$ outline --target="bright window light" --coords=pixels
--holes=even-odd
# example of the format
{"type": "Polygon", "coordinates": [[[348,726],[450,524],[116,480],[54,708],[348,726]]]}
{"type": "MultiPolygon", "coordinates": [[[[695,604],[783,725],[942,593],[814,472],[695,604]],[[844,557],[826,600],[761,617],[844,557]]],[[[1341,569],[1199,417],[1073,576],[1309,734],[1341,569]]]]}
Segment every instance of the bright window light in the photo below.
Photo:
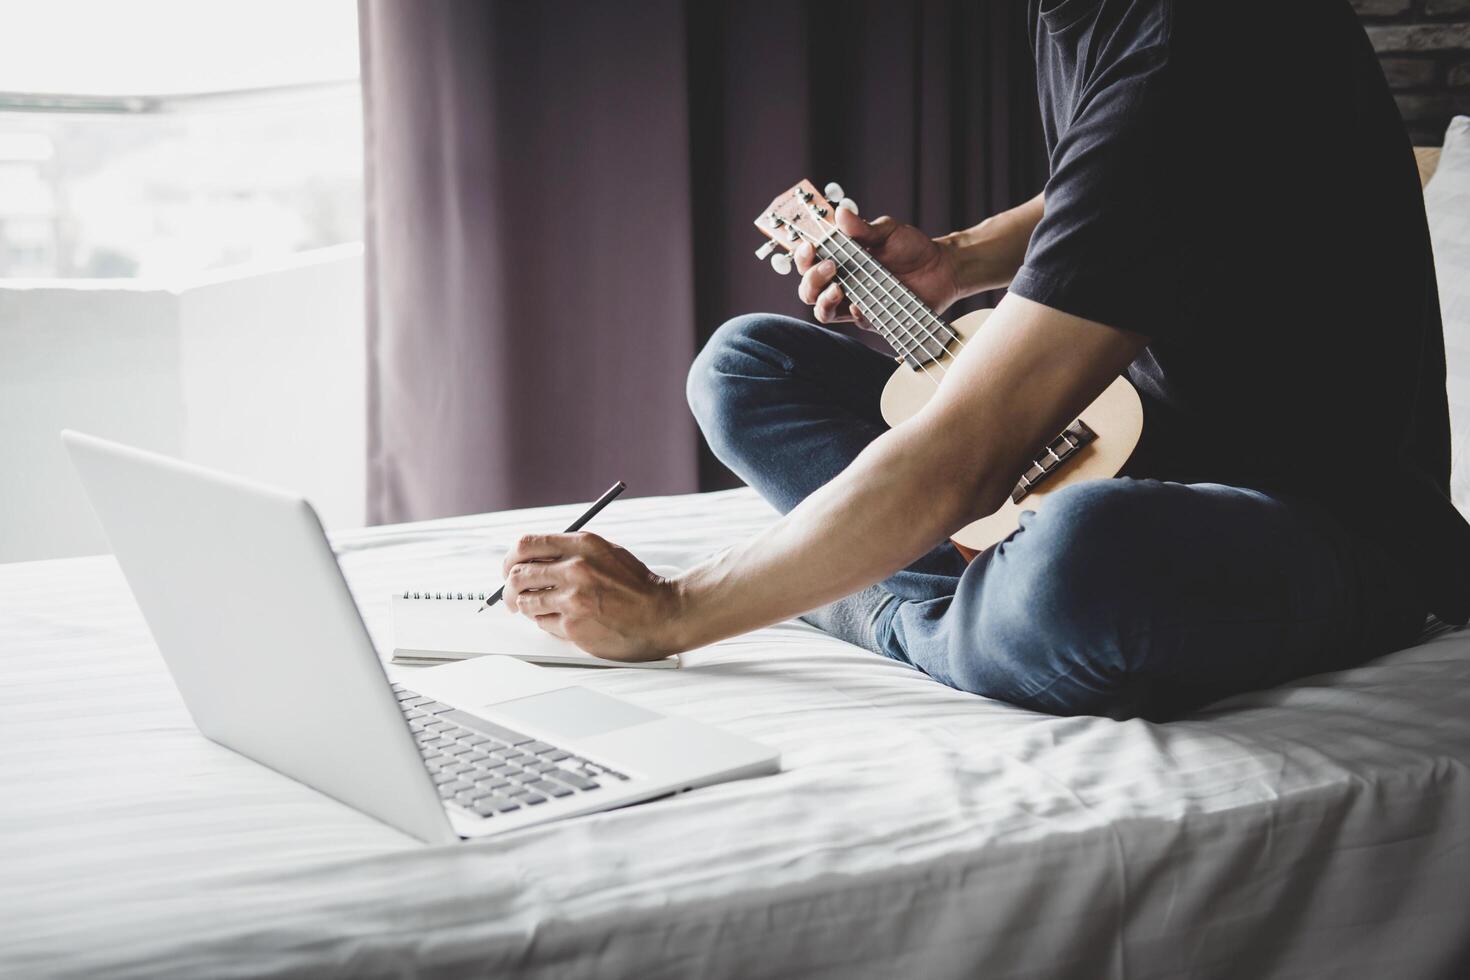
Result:
{"type": "Polygon", "coordinates": [[[159,96],[229,91],[356,79],[359,73],[355,0],[2,0],[0,7],[0,91],[107,96],[159,96]]]}
{"type": "Polygon", "coordinates": [[[251,0],[88,2],[81,0],[0,3],[8,29],[0,35],[0,278],[176,278],[222,267],[276,259],[306,250],[360,240],[362,232],[362,138],[354,0],[251,0]]]}

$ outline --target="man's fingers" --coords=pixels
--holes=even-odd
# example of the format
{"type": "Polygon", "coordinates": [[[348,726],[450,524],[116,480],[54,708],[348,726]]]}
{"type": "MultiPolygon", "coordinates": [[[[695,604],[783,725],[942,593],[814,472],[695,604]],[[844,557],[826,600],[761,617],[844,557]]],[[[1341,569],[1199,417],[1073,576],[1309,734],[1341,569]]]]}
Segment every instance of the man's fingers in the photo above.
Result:
{"type": "Polygon", "coordinates": [[[504,577],[508,578],[511,570],[515,565],[523,562],[539,560],[552,560],[560,557],[562,552],[562,544],[554,539],[565,536],[546,534],[521,535],[504,558],[502,569],[504,577]]]}
{"type": "Polygon", "coordinates": [[[509,570],[505,580],[505,600],[512,611],[533,614],[564,611],[561,600],[574,593],[577,586],[586,585],[593,576],[586,558],[575,554],[562,559],[538,559],[516,564],[509,570]]]}
{"type": "Polygon", "coordinates": [[[577,532],[568,534],[534,534],[521,536],[510,550],[503,562],[502,571],[503,577],[508,580],[514,566],[523,562],[538,561],[550,561],[574,554],[582,554],[607,544],[602,538],[590,532],[577,532]]]}
{"type": "Polygon", "coordinates": [[[554,613],[534,616],[536,625],[546,632],[563,639],[568,639],[564,628],[563,617],[559,614],[554,613]]]}
{"type": "Polygon", "coordinates": [[[505,581],[507,592],[520,592],[532,589],[545,588],[559,584],[561,577],[559,566],[564,562],[541,559],[518,563],[510,568],[506,576],[505,581]]]}
{"type": "Polygon", "coordinates": [[[808,270],[803,276],[798,287],[798,295],[801,301],[809,305],[815,304],[822,292],[834,278],[836,271],[835,264],[830,260],[824,260],[808,270]]]}
{"type": "Polygon", "coordinates": [[[797,269],[800,273],[806,273],[817,261],[813,246],[807,242],[802,242],[796,249],[793,254],[794,261],[797,269]]]}
{"type": "Polygon", "coordinates": [[[532,591],[520,591],[514,596],[515,610],[521,614],[534,616],[560,613],[558,590],[552,588],[532,591]]]}
{"type": "Polygon", "coordinates": [[[836,208],[835,223],[839,229],[856,240],[863,241],[872,234],[872,228],[869,223],[856,214],[843,208],[836,208]]]}
{"type": "Polygon", "coordinates": [[[820,294],[814,307],[815,316],[819,323],[831,323],[847,319],[840,312],[845,299],[842,288],[834,282],[820,294]]]}
{"type": "Polygon", "coordinates": [[[889,217],[881,217],[870,223],[852,212],[838,207],[835,219],[838,228],[859,243],[866,245],[879,244],[888,237],[896,223],[889,217]]]}

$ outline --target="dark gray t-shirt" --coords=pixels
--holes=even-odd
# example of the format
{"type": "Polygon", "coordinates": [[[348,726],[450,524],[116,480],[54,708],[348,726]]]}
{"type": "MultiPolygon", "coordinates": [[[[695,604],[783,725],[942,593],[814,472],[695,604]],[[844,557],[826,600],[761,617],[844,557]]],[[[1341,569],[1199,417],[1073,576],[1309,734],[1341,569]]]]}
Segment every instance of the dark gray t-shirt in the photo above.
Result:
{"type": "Polygon", "coordinates": [[[1149,348],[1128,370],[1145,401],[1146,433],[1130,475],[1248,486],[1315,501],[1400,559],[1437,615],[1461,623],[1470,613],[1470,529],[1448,501],[1449,450],[1442,331],[1427,228],[1412,149],[1374,53],[1346,0],[1031,0],[1030,15],[1043,119],[1051,164],[1045,211],[1011,291],[1054,308],[1150,337],[1149,348]]]}

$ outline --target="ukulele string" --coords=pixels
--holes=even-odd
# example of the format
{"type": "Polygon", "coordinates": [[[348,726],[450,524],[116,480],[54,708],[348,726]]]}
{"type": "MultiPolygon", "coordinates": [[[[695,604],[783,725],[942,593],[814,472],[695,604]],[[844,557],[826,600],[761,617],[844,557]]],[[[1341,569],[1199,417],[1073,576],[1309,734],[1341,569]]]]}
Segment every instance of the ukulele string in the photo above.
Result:
{"type": "Polygon", "coordinates": [[[834,219],[828,222],[816,215],[818,222],[830,228],[830,232],[824,239],[835,237],[839,238],[838,245],[843,249],[842,256],[856,261],[891,299],[900,306],[909,317],[919,324],[927,339],[939,342],[942,351],[952,343],[956,344],[956,354],[964,345],[964,341],[952,328],[914,297],[922,312],[931,318],[950,337],[942,339],[934,333],[932,328],[923,324],[907,307],[907,303],[889,291],[881,278],[866,269],[864,259],[872,261],[875,268],[887,272],[871,255],[836,226],[834,213],[834,219]]]}
{"type": "MultiPolygon", "coordinates": [[[[912,355],[914,350],[928,351],[923,346],[923,341],[908,328],[901,319],[885,308],[871,286],[865,283],[850,269],[845,267],[839,262],[835,262],[838,268],[835,277],[837,284],[847,290],[853,300],[873,308],[869,315],[876,327],[884,328],[884,320],[888,320],[887,329],[895,335],[889,338],[899,351],[912,358],[914,366],[937,385],[944,375],[944,369],[938,364],[932,365],[940,377],[935,377],[927,364],[912,355]]],[[[823,242],[807,236],[806,240],[811,243],[819,258],[839,258],[835,256],[823,255],[818,249],[823,242]]]]}
{"type": "MultiPolygon", "coordinates": [[[[856,256],[839,241],[834,251],[838,253],[834,258],[839,257],[851,262],[856,258],[857,269],[867,276],[914,325],[915,330],[903,329],[915,341],[917,348],[927,354],[933,354],[925,345],[925,341],[937,344],[941,353],[945,350],[948,342],[940,339],[896,296],[884,284],[882,279],[866,268],[861,260],[861,255],[866,254],[859,252],[856,256]]],[[[829,224],[830,230],[820,241],[826,242],[837,236],[847,237],[833,224],[829,224]]],[[[872,286],[866,284],[864,288],[872,298],[877,299],[872,286]]],[[[942,373],[947,369],[936,361],[935,367],[942,373]]],[[[890,313],[891,317],[902,327],[902,320],[890,313]]],[[[859,247],[847,239],[854,249],[859,247]]],[[[825,224],[817,215],[819,225],[825,224]]],[[[856,279],[849,271],[849,275],[856,283],[856,279]]],[[[882,269],[875,261],[875,268],[882,269]]],[[[814,250],[818,243],[814,241],[814,250]]]]}
{"type": "MultiPolygon", "coordinates": [[[[834,212],[833,221],[824,221],[820,216],[813,214],[820,225],[825,225],[830,229],[820,242],[807,236],[807,240],[811,242],[815,251],[818,245],[836,236],[840,236],[838,244],[842,249],[842,256],[852,261],[853,255],[841,244],[845,242],[850,244],[857,255],[857,263],[861,269],[863,265],[862,257],[870,258],[879,269],[883,268],[871,255],[836,226],[834,212]]],[[[939,317],[925,307],[925,311],[952,337],[949,341],[941,343],[941,349],[947,349],[947,345],[951,343],[955,346],[954,354],[958,354],[959,350],[965,346],[965,339],[960,336],[939,317]]],[[[883,285],[882,281],[863,268],[864,272],[880,286],[893,302],[900,302],[883,285]]],[[[1060,462],[1055,451],[1051,447],[1058,440],[1053,440],[1043,447],[1045,454],[1049,454],[1060,462]]],[[[1041,461],[1043,457],[1039,456],[1031,461],[1031,466],[1040,466],[1045,473],[1046,469],[1041,461]]],[[[929,339],[938,341],[940,339],[926,328],[922,328],[929,339]]],[[[942,375],[948,371],[942,363],[936,362],[935,367],[942,375]]],[[[900,307],[913,319],[913,313],[907,309],[906,304],[900,303],[900,307]]],[[[1065,431],[1058,439],[1067,437],[1065,431]]],[[[797,229],[799,233],[805,234],[801,229],[797,229]]],[[[841,267],[839,264],[839,272],[841,267]]]]}
{"type": "MultiPolygon", "coordinates": [[[[914,324],[913,330],[904,330],[911,335],[919,334],[917,348],[925,354],[933,358],[934,369],[942,375],[947,374],[947,367],[939,358],[945,353],[949,342],[936,335],[907,305],[900,296],[896,296],[887,287],[881,277],[864,268],[860,258],[855,263],[890,301],[890,310],[895,307],[914,324]],[[937,346],[937,352],[930,349],[929,344],[937,346]]],[[[855,258],[839,241],[833,251],[842,258],[851,261],[855,258]]]]}
{"type": "Polygon", "coordinates": [[[941,319],[925,306],[917,296],[913,296],[914,300],[920,307],[918,311],[908,309],[906,299],[901,295],[895,296],[887,287],[883,278],[866,269],[866,262],[871,261],[876,269],[887,272],[870,254],[834,225],[833,236],[837,236],[844,256],[854,259],[892,300],[899,305],[910,318],[920,325],[926,337],[939,343],[942,349],[957,341],[963,347],[963,340],[941,319]],[[920,316],[925,316],[933,321],[933,325],[925,324],[920,316]],[[935,332],[936,325],[947,337],[935,332]]]}
{"type": "MultiPolygon", "coordinates": [[[[877,316],[877,308],[880,304],[878,295],[869,287],[843,268],[841,263],[833,262],[838,266],[838,275],[845,275],[849,280],[849,287],[860,289],[867,294],[867,298],[872,301],[875,308],[874,316],[877,316]]],[[[927,349],[923,347],[923,340],[914,334],[898,317],[894,317],[890,314],[891,318],[896,326],[914,342],[917,348],[927,353],[927,349]]],[[[939,378],[935,378],[927,365],[915,358],[915,362],[921,371],[938,385],[947,369],[941,364],[936,362],[933,369],[939,373],[939,378]]],[[[794,222],[788,222],[789,226],[808,243],[812,244],[814,253],[827,238],[819,240],[813,237],[794,222]]],[[[931,333],[927,339],[937,340],[931,333]]],[[[907,352],[912,356],[912,351],[907,352]]]]}

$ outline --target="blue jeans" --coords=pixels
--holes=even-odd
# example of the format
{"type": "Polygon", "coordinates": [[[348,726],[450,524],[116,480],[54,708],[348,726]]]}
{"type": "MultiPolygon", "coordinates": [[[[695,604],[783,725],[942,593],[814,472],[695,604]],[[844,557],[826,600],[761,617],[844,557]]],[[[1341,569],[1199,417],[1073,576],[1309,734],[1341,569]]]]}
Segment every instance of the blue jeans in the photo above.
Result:
{"type": "MultiPolygon", "coordinates": [[[[954,688],[1052,714],[1168,719],[1222,697],[1352,665],[1415,642],[1426,611],[1395,563],[1309,503],[1233,486],[1116,479],[1085,482],[1051,494],[1044,509],[1023,515],[1020,529],[969,564],[946,542],[877,586],[805,617],[854,643],[906,662],[954,688]]],[[[801,321],[773,315],[749,315],[725,323],[695,361],[687,383],[690,405],[715,455],[784,514],[841,471],[887,427],[878,412],[879,393],[896,365],[851,337],[801,321]]]]}

